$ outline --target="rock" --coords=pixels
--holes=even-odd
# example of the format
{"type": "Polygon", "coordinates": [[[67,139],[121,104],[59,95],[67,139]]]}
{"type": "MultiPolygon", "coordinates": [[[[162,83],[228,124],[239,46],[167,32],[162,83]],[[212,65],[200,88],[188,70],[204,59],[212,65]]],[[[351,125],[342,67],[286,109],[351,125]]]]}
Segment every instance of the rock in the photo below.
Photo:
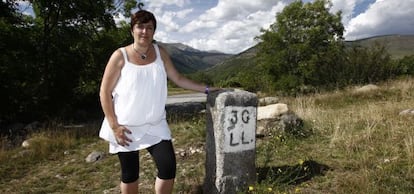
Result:
{"type": "Polygon", "coordinates": [[[289,110],[287,104],[279,103],[275,104],[273,104],[265,106],[259,107],[258,106],[257,113],[257,120],[268,119],[272,119],[278,117],[283,114],[286,114],[289,110]]]}
{"type": "Polygon", "coordinates": [[[297,114],[290,113],[289,114],[285,114],[281,116],[280,120],[280,124],[279,128],[287,133],[288,133],[295,136],[306,136],[306,135],[303,129],[303,124],[304,126],[303,120],[296,115],[297,114]]]}
{"type": "Polygon", "coordinates": [[[257,129],[256,134],[262,136],[269,136],[274,135],[280,133],[285,133],[290,134],[296,136],[303,136],[307,135],[303,128],[303,120],[293,113],[287,113],[281,115],[276,118],[258,120],[257,123],[257,129]]]}
{"type": "Polygon", "coordinates": [[[278,117],[277,119],[266,119],[258,120],[257,123],[256,135],[263,136],[267,136],[272,135],[273,132],[277,130],[278,129],[275,129],[279,124],[280,121],[278,117]]]}
{"type": "Polygon", "coordinates": [[[66,178],[66,176],[62,176],[61,174],[57,174],[56,176],[55,174],[55,178],[60,179],[62,180],[66,178]]]}
{"type": "Polygon", "coordinates": [[[30,140],[24,140],[22,143],[22,147],[25,148],[29,148],[31,144],[30,145],[30,140]]]}
{"type": "Polygon", "coordinates": [[[181,157],[184,157],[193,155],[197,153],[203,153],[203,149],[202,148],[190,147],[186,149],[180,148],[176,148],[175,154],[181,157]]]}
{"type": "Polygon", "coordinates": [[[366,85],[356,89],[355,92],[360,93],[367,92],[379,89],[380,88],[376,85],[372,84],[367,84],[369,85],[366,85]]]}
{"type": "Polygon", "coordinates": [[[414,115],[414,109],[407,109],[402,111],[398,114],[401,115],[414,115]]]}
{"type": "Polygon", "coordinates": [[[98,161],[104,158],[104,154],[105,156],[104,152],[97,151],[93,151],[93,152],[89,154],[85,160],[86,162],[90,163],[98,161]]]}
{"type": "Polygon", "coordinates": [[[264,106],[272,104],[275,104],[279,102],[279,99],[276,97],[266,97],[259,99],[259,104],[260,106],[264,106]]]}

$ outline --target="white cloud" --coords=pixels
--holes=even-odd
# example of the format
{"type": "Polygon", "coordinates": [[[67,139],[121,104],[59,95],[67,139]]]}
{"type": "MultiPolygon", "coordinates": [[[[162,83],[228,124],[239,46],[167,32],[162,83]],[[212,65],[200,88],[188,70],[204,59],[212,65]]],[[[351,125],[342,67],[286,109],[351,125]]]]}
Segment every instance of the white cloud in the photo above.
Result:
{"type": "MultiPolygon", "coordinates": [[[[333,5],[330,11],[334,13],[341,11],[342,13],[342,22],[346,25],[353,16],[353,11],[355,7],[357,4],[358,0],[346,0],[347,1],[341,0],[333,0],[332,3],[333,5]]],[[[359,0],[360,1],[362,0],[359,0]]]]}
{"type": "Polygon", "coordinates": [[[185,42],[188,45],[201,50],[216,50],[229,53],[237,53],[249,48],[255,44],[254,38],[260,34],[260,28],[266,28],[275,21],[276,12],[280,12],[286,4],[284,1],[274,2],[266,0],[257,1],[245,0],[236,1],[227,0],[223,0],[218,2],[217,6],[210,9],[196,19],[185,25],[180,31],[181,33],[194,34],[200,34],[185,42]]]}
{"type": "MultiPolygon", "coordinates": [[[[146,9],[154,13],[159,24],[155,35],[155,39],[163,42],[179,42],[193,47],[200,50],[216,50],[228,53],[238,53],[253,46],[257,43],[254,38],[260,34],[260,28],[266,29],[275,22],[276,13],[282,11],[285,6],[293,2],[295,0],[178,0],[143,0],[146,9]]],[[[345,28],[345,33],[344,35],[347,40],[352,40],[380,35],[393,34],[414,34],[414,0],[332,0],[332,5],[331,13],[342,11],[342,21],[345,28]]],[[[33,15],[33,9],[27,1],[17,1],[19,4],[19,10],[26,14],[33,15]]],[[[119,15],[114,18],[117,22],[129,19],[119,15]]],[[[302,0],[305,2],[311,2],[315,0],[302,0]]]]}
{"type": "Polygon", "coordinates": [[[167,11],[165,12],[156,19],[162,24],[166,31],[177,31],[179,29],[179,25],[175,22],[176,20],[177,15],[176,12],[167,11]]]}
{"type": "MultiPolygon", "coordinates": [[[[160,24],[155,35],[157,40],[164,42],[179,42],[193,47],[200,50],[215,50],[228,53],[239,53],[253,46],[257,43],[254,38],[260,35],[260,28],[266,29],[275,22],[276,13],[282,11],[285,6],[293,2],[294,0],[218,0],[215,5],[215,0],[201,0],[197,1],[183,0],[148,0],[149,10],[153,12],[160,24]]],[[[386,34],[409,33],[414,34],[414,19],[412,19],[414,11],[414,0],[378,0],[375,2],[372,0],[332,0],[331,13],[342,12],[342,22],[345,28],[345,39],[351,40],[386,34]]],[[[304,2],[311,2],[314,0],[304,0],[304,2]]]]}
{"type": "Polygon", "coordinates": [[[351,19],[346,27],[345,37],[349,40],[352,40],[369,37],[377,35],[398,34],[414,34],[414,18],[413,20],[414,12],[414,0],[392,0],[394,1],[386,0],[378,0],[373,4],[371,5],[367,11],[351,19]]]}
{"type": "MultiPolygon", "coordinates": [[[[217,6],[212,8],[208,10],[193,21],[189,23],[184,27],[183,31],[188,32],[194,31],[205,28],[215,27],[218,25],[215,23],[221,23],[235,20],[237,21],[241,21],[245,20],[248,15],[253,15],[257,12],[264,11],[268,12],[276,5],[278,5],[278,2],[271,1],[267,0],[258,0],[254,1],[248,0],[241,0],[237,1],[231,0],[222,0],[218,2],[217,6]]],[[[270,13],[274,19],[275,13],[270,13]]]]}
{"type": "Polygon", "coordinates": [[[167,42],[165,43],[171,42],[169,43],[174,43],[181,42],[175,38],[177,37],[175,37],[170,35],[172,34],[164,31],[159,31],[155,34],[154,39],[161,42],[167,42]]]}
{"type": "Polygon", "coordinates": [[[178,12],[177,11],[175,16],[180,19],[184,18],[189,14],[194,11],[192,10],[194,9],[186,9],[178,12]]]}
{"type": "Polygon", "coordinates": [[[168,5],[173,5],[177,6],[182,7],[190,3],[190,0],[148,0],[143,2],[146,5],[150,5],[150,7],[162,7],[168,5]]]}

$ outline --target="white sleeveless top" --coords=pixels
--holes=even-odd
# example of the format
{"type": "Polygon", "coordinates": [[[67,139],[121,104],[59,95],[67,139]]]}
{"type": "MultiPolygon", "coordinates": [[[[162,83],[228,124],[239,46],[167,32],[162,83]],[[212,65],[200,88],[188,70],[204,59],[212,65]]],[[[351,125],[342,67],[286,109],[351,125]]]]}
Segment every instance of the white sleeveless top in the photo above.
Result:
{"type": "Polygon", "coordinates": [[[167,99],[167,76],[164,65],[159,50],[158,45],[153,44],[156,54],[156,58],[154,62],[146,65],[137,65],[129,62],[126,52],[125,47],[121,48],[125,63],[121,71],[120,76],[112,93],[115,114],[119,124],[127,127],[133,134],[125,134],[134,141],[128,146],[120,146],[116,141],[112,130],[106,118],[104,120],[101,127],[99,136],[110,143],[109,152],[112,153],[134,151],[144,149],[158,143],[162,140],[167,140],[171,139],[171,133],[166,118],[165,106],[167,99]]]}

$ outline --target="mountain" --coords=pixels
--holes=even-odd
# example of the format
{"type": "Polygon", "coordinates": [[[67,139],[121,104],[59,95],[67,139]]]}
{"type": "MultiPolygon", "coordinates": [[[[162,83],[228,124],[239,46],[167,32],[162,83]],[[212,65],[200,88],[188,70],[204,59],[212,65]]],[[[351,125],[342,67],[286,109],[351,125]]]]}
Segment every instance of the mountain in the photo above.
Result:
{"type": "MultiPolygon", "coordinates": [[[[257,45],[254,46],[239,54],[233,56],[204,71],[208,75],[212,77],[213,81],[226,80],[230,79],[239,72],[245,69],[252,68],[256,65],[255,58],[257,51],[257,45]]],[[[414,55],[414,35],[389,35],[385,36],[379,36],[363,39],[352,41],[347,41],[344,43],[348,46],[357,44],[365,47],[369,47],[379,43],[387,48],[388,52],[393,58],[397,59],[406,56],[414,55]]]]}
{"type": "Polygon", "coordinates": [[[384,36],[378,36],[352,41],[346,41],[346,44],[349,45],[357,44],[361,46],[368,47],[372,46],[376,44],[384,45],[393,58],[401,58],[405,56],[414,55],[414,35],[386,35],[384,36]]]}
{"type": "Polygon", "coordinates": [[[235,76],[239,72],[245,69],[251,68],[255,66],[256,65],[255,61],[255,57],[257,52],[257,46],[254,46],[242,52],[227,59],[204,71],[211,79],[215,82],[222,80],[226,80],[230,79],[235,76]]]}
{"type": "MultiPolygon", "coordinates": [[[[249,68],[255,67],[256,63],[255,58],[257,52],[257,45],[254,46],[236,55],[227,54],[214,51],[201,51],[180,43],[165,43],[159,42],[159,44],[165,48],[170,54],[171,58],[177,69],[180,73],[187,74],[198,72],[206,73],[214,82],[222,80],[229,80],[239,72],[249,68]]],[[[380,44],[386,46],[390,55],[394,58],[401,58],[405,56],[414,55],[414,35],[389,35],[385,36],[379,36],[352,41],[347,41],[344,43],[348,46],[357,44],[365,47],[369,47],[379,43],[380,44]]]]}
{"type": "Polygon", "coordinates": [[[158,44],[164,47],[170,55],[172,61],[179,72],[185,74],[193,73],[207,69],[233,56],[234,55],[217,52],[209,52],[201,51],[180,43],[164,43],[158,42],[158,44]]]}

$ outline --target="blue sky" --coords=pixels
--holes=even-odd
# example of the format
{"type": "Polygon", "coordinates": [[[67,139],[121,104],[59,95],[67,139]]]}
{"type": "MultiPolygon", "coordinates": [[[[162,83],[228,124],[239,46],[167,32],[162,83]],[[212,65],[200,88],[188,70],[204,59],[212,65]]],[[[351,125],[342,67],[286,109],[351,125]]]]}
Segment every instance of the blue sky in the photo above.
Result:
{"type": "MultiPolygon", "coordinates": [[[[253,37],[260,35],[260,28],[268,28],[270,24],[274,23],[276,14],[282,11],[284,7],[294,1],[292,0],[141,0],[145,5],[144,9],[148,10],[154,13],[157,19],[158,24],[155,39],[162,42],[173,43],[179,42],[200,50],[214,50],[227,53],[237,54],[257,44],[253,37]]],[[[345,35],[346,40],[353,40],[380,35],[395,34],[414,34],[414,0],[331,0],[333,5],[331,9],[332,13],[342,10],[342,22],[345,28],[345,35]]],[[[126,19],[121,16],[117,19],[126,19]]],[[[303,0],[306,2],[313,0],[303,0]]]]}

